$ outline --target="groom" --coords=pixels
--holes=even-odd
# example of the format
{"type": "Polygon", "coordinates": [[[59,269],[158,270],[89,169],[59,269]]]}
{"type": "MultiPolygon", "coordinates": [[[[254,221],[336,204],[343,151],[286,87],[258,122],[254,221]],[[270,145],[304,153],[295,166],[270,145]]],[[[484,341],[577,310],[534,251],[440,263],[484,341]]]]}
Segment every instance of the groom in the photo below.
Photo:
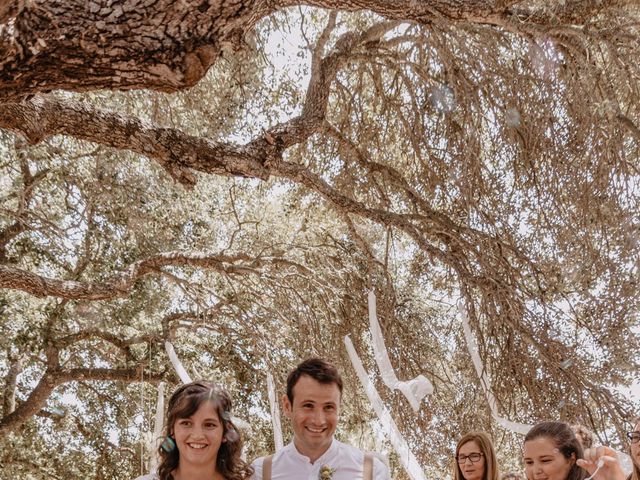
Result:
{"type": "Polygon", "coordinates": [[[339,420],[343,383],[340,375],[335,367],[322,359],[310,358],[299,365],[290,373],[287,382],[287,392],[282,399],[284,413],[291,423],[294,434],[292,442],[274,455],[257,459],[251,464],[255,471],[253,479],[260,480],[390,480],[390,474],[385,464],[378,459],[355,448],[337,441],[333,436],[339,420]]]}

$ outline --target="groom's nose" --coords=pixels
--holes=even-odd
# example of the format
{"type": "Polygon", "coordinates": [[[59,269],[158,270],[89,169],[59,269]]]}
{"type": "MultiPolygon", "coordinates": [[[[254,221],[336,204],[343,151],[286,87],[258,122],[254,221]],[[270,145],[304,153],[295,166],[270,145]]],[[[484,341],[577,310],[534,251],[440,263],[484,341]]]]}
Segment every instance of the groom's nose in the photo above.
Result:
{"type": "Polygon", "coordinates": [[[314,411],[312,419],[313,423],[317,425],[322,425],[325,421],[325,416],[324,412],[320,409],[314,411]]]}

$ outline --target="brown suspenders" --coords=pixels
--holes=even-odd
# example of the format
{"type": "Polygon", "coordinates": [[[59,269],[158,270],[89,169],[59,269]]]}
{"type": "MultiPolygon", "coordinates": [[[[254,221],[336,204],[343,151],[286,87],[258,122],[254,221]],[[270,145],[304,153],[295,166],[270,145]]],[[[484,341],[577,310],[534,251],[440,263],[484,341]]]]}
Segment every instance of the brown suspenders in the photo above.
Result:
{"type": "MultiPolygon", "coordinates": [[[[363,470],[363,480],[373,480],[373,456],[368,453],[364,455],[363,470]]],[[[273,455],[271,455],[264,458],[262,472],[262,480],[271,480],[272,475],[273,455]]]]}

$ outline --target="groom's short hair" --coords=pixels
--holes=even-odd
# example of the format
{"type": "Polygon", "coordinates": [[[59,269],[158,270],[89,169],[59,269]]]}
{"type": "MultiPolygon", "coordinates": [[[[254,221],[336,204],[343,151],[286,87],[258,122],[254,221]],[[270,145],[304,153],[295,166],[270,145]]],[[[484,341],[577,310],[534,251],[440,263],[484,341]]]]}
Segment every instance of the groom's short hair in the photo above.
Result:
{"type": "Polygon", "coordinates": [[[306,375],[323,384],[328,384],[335,383],[338,387],[341,395],[343,388],[343,381],[336,367],[324,360],[319,358],[309,358],[298,365],[289,375],[287,381],[287,396],[290,403],[293,404],[293,388],[302,375],[306,375]]]}

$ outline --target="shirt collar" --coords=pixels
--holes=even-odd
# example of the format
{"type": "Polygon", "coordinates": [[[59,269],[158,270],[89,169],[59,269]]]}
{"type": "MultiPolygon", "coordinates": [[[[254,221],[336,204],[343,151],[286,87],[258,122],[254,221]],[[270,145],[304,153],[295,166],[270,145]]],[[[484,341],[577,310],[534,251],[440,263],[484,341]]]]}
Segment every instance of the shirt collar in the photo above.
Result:
{"type": "MultiPolygon", "coordinates": [[[[327,464],[337,455],[339,447],[339,443],[334,437],[330,446],[326,452],[314,462],[314,465],[321,464],[319,465],[323,466],[327,464]]],[[[291,441],[284,449],[288,455],[297,460],[310,465],[310,460],[307,456],[300,453],[297,449],[293,441],[291,441]]]]}

